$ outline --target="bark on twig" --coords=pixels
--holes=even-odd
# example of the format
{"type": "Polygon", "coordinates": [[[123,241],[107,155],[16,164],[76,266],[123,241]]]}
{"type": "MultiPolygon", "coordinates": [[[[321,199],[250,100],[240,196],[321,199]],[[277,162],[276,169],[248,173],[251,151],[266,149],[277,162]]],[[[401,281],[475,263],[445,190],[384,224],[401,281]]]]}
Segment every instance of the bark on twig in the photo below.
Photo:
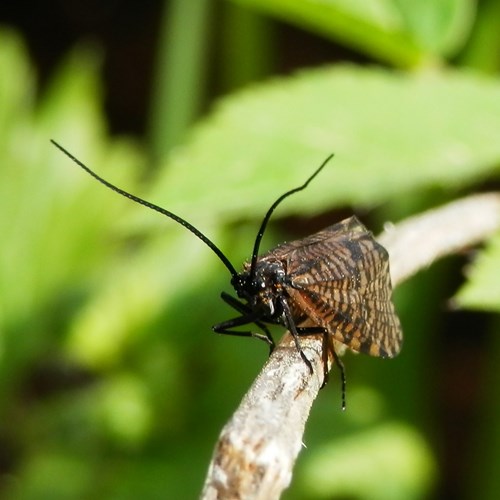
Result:
{"type": "MultiPolygon", "coordinates": [[[[273,353],[232,417],[223,429],[217,443],[201,497],[203,499],[276,499],[290,483],[294,463],[301,448],[304,429],[313,402],[323,382],[322,347],[321,336],[301,339],[302,348],[314,367],[313,375],[298,354],[291,336],[287,332],[273,353]]],[[[390,225],[378,239],[389,251],[392,281],[394,287],[418,271],[427,267],[438,258],[482,241],[500,228],[500,192],[472,196],[408,219],[397,225],[390,225]]]]}

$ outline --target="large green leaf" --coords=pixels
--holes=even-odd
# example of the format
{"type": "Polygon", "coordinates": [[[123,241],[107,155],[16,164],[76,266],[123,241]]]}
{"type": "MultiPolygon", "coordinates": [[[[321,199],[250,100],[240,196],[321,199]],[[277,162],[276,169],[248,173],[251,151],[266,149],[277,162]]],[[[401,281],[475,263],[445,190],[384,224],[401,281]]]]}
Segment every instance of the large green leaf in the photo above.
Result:
{"type": "Polygon", "coordinates": [[[173,154],[150,197],[203,227],[204,220],[216,217],[227,220],[260,216],[279,194],[302,183],[331,152],[336,157],[307,190],[286,201],[278,210],[278,214],[321,212],[336,205],[354,204],[368,206],[397,198],[423,188],[436,187],[449,190],[463,187],[493,174],[500,159],[500,143],[497,137],[500,126],[500,85],[497,80],[470,73],[447,71],[408,75],[372,67],[363,69],[350,66],[336,66],[302,72],[292,77],[274,80],[238,93],[220,102],[214,112],[195,128],[187,143],[173,154]]]}

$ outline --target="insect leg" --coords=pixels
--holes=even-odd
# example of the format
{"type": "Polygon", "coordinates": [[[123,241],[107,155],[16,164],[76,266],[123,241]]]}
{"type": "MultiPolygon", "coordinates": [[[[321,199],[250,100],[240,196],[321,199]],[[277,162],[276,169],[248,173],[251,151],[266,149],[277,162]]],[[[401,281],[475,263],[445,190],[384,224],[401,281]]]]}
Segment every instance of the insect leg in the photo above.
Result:
{"type": "Polygon", "coordinates": [[[301,357],[309,369],[311,374],[314,372],[312,365],[310,361],[306,356],[301,347],[299,337],[299,333],[296,325],[290,310],[288,303],[284,297],[278,297],[283,310],[287,326],[291,334],[294,339],[296,347],[301,357]]]}
{"type": "Polygon", "coordinates": [[[249,314],[251,313],[251,309],[250,307],[231,295],[225,292],[221,292],[221,298],[229,305],[235,309],[239,312],[243,314],[249,314]]]}
{"type": "Polygon", "coordinates": [[[297,327],[297,333],[301,336],[305,336],[315,334],[323,334],[323,342],[322,351],[324,371],[324,376],[322,388],[326,385],[329,379],[328,364],[328,352],[331,351],[335,364],[339,367],[341,380],[342,410],[345,410],[346,406],[346,382],[345,369],[343,363],[337,353],[334,346],[332,337],[324,327],[297,327]]]}
{"type": "MultiPolygon", "coordinates": [[[[225,292],[221,292],[221,297],[226,303],[235,309],[239,312],[244,316],[249,316],[253,314],[251,308],[236,298],[225,292]]],[[[275,347],[274,341],[270,332],[264,323],[261,322],[256,319],[247,322],[249,323],[253,322],[255,324],[265,333],[266,339],[262,339],[270,345],[270,350],[269,355],[271,355],[275,347]]],[[[261,338],[261,336],[257,336],[257,334],[253,334],[250,336],[254,336],[257,338],[261,338]]]]}
{"type": "Polygon", "coordinates": [[[274,341],[268,329],[257,320],[255,314],[243,314],[242,316],[231,319],[213,326],[212,330],[217,333],[221,334],[248,337],[253,337],[262,340],[270,346],[271,353],[275,346],[274,341]],[[266,334],[262,334],[249,331],[244,331],[232,330],[232,328],[249,324],[254,323],[261,328],[266,334]]]}
{"type": "Polygon", "coordinates": [[[329,332],[323,327],[318,326],[314,327],[297,327],[297,331],[298,335],[302,336],[306,336],[316,334],[321,334],[323,342],[322,343],[322,356],[324,371],[324,377],[323,382],[321,388],[323,388],[327,383],[329,379],[328,364],[328,352],[331,348],[329,342],[329,332]]]}
{"type": "Polygon", "coordinates": [[[346,380],[345,371],[343,363],[337,353],[334,346],[332,336],[327,336],[330,341],[330,349],[332,353],[335,362],[340,369],[341,381],[342,405],[342,410],[346,410],[346,380]]]}

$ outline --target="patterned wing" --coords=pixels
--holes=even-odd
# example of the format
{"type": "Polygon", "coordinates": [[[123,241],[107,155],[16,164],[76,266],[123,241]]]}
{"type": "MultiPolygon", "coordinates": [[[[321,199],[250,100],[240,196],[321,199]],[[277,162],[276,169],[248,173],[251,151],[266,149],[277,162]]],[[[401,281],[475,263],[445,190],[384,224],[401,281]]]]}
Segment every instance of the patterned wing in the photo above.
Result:
{"type": "Polygon", "coordinates": [[[287,290],[297,322],[305,316],[327,329],[334,339],[346,345],[352,350],[380,357],[393,357],[399,353],[402,342],[401,326],[391,301],[392,289],[390,279],[388,254],[384,248],[376,242],[370,232],[354,216],[307,238],[279,246],[268,254],[286,263],[290,284],[287,290]]]}

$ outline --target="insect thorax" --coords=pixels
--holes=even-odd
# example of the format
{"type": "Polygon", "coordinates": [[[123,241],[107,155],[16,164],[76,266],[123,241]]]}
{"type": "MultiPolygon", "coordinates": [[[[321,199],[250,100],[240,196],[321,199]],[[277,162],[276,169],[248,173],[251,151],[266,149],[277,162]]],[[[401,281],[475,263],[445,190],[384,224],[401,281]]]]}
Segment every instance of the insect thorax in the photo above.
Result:
{"type": "Polygon", "coordinates": [[[283,263],[278,260],[262,260],[257,260],[254,272],[251,272],[250,264],[245,264],[243,271],[233,278],[232,284],[240,298],[247,301],[252,310],[261,312],[264,319],[275,320],[284,314],[282,308],[279,298],[284,295],[284,290],[287,284],[287,276],[283,263]]]}

